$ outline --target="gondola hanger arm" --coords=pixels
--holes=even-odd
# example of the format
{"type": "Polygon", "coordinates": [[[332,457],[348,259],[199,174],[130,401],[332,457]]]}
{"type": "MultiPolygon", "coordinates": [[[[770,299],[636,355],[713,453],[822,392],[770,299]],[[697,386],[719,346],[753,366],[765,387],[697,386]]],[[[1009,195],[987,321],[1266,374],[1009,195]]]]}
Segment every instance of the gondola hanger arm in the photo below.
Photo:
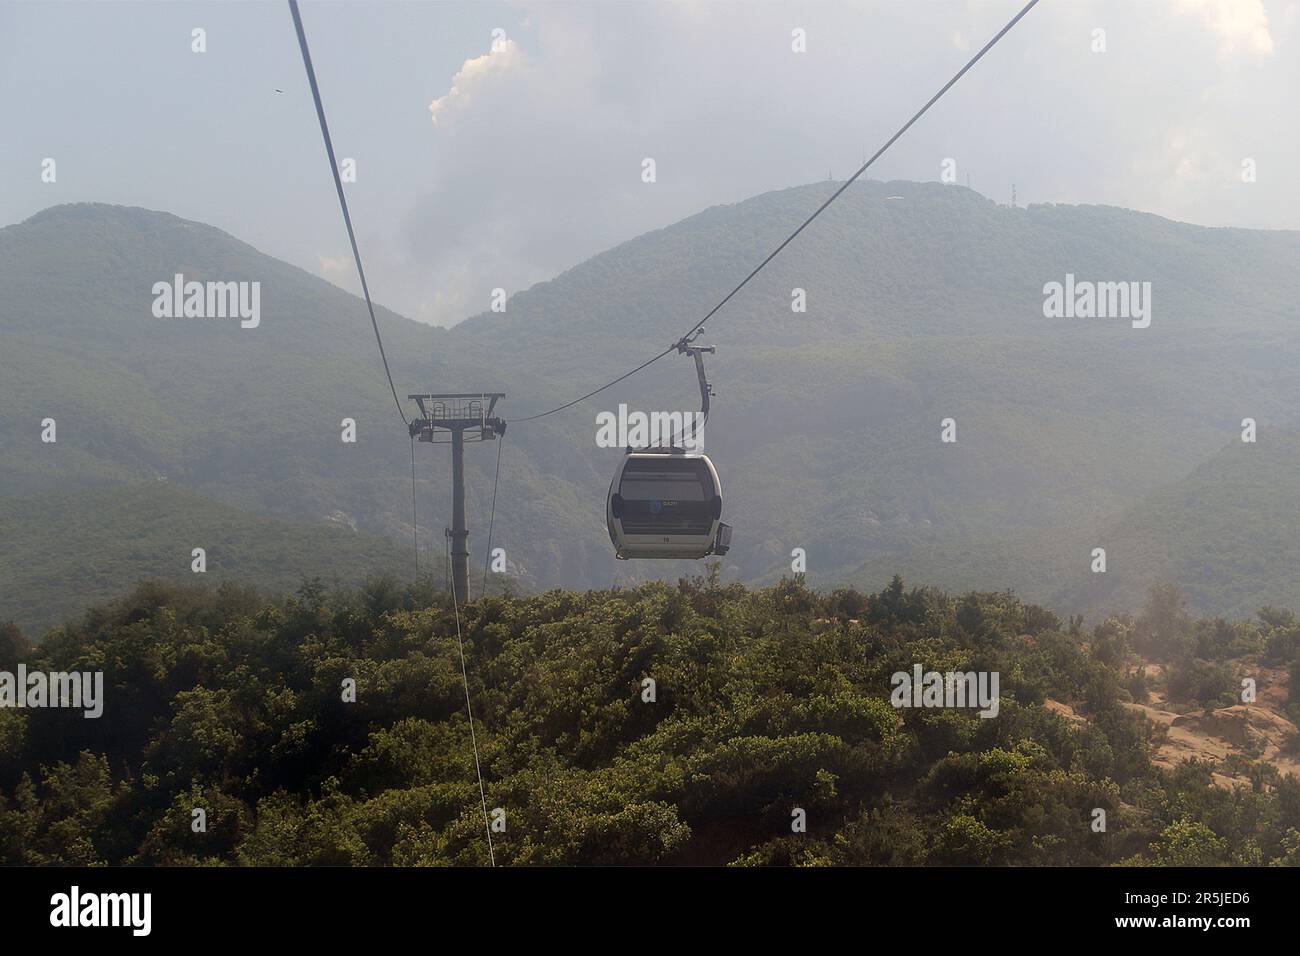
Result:
{"type": "Polygon", "coordinates": [[[717,350],[712,346],[698,346],[690,344],[705,330],[702,326],[689,335],[679,339],[675,344],[675,349],[681,354],[692,356],[695,362],[701,397],[701,413],[707,420],[710,404],[710,398],[713,394],[713,388],[707,380],[702,357],[706,353],[713,354],[717,350]]]}

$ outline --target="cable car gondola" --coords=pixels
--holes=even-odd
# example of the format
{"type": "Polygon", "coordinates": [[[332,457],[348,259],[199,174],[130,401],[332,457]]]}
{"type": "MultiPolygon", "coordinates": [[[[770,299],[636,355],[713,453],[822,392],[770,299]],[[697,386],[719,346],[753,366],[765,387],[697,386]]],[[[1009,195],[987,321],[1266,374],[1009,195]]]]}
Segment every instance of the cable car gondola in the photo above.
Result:
{"type": "MultiPolygon", "coordinates": [[[[722,496],[718,473],[711,460],[703,453],[689,453],[682,447],[628,449],[614,474],[607,497],[607,527],[618,558],[698,559],[711,554],[723,555],[729,550],[731,527],[721,522],[722,496]]],[[[680,352],[694,356],[701,389],[703,417],[707,420],[711,390],[704,376],[702,353],[713,348],[689,346],[684,339],[677,347],[680,352]]]]}
{"type": "Polygon", "coordinates": [[[707,455],[689,454],[679,448],[628,451],[616,472],[608,494],[607,525],[618,558],[698,559],[710,554],[725,554],[729,546],[731,528],[721,522],[722,498],[718,473],[707,455]]]}

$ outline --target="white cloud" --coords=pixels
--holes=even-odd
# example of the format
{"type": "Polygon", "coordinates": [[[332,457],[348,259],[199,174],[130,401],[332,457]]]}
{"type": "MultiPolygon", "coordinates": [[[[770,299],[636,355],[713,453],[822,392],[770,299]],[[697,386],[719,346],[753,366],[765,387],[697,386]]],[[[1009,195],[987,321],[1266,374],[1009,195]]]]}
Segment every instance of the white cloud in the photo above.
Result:
{"type": "Polygon", "coordinates": [[[1258,55],[1271,55],[1274,46],[1265,9],[1261,0],[1177,0],[1176,6],[1180,13],[1199,16],[1209,29],[1219,36],[1222,52],[1234,53],[1240,50],[1258,55]]]}
{"type": "Polygon", "coordinates": [[[506,74],[520,65],[522,58],[519,46],[513,39],[505,38],[494,43],[489,52],[477,57],[465,60],[460,69],[454,76],[449,91],[441,97],[434,99],[429,106],[433,124],[437,125],[458,108],[469,108],[476,96],[491,89],[506,74]]]}

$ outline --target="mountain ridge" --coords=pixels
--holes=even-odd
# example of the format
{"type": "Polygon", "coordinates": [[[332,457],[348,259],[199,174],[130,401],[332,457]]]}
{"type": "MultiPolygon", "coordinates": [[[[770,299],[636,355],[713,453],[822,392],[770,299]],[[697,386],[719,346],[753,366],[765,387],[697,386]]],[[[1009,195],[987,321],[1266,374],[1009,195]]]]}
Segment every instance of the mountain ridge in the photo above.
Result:
{"type": "MultiPolygon", "coordinates": [[[[1290,333],[1300,278],[1280,266],[1300,253],[1300,233],[1208,228],[1109,207],[1002,207],[960,186],[857,183],[715,319],[702,340],[720,348],[708,365],[717,390],[708,435],[738,538],[723,573],[750,582],[788,575],[792,548],[805,548],[813,583],[876,586],[897,569],[944,587],[1010,588],[1065,612],[1100,609],[1081,545],[1119,534],[1116,520],[1216,456],[1246,414],[1273,440],[1300,398],[1291,371],[1300,355],[1290,333]],[[1066,323],[1042,318],[1042,285],[1065,275],[1141,279],[1147,269],[1158,294],[1151,330],[1109,320],[1066,323]],[[939,423],[958,420],[958,444],[940,444],[939,423]],[[791,312],[793,287],[807,290],[808,313],[791,312]]],[[[362,301],[211,226],[132,207],[66,203],[0,230],[0,400],[0,486],[6,499],[152,480],[159,474],[220,505],[312,527],[343,513],[364,534],[401,542],[412,538],[409,439],[400,432],[362,301]],[[234,322],[153,319],[149,287],[178,269],[199,277],[262,280],[262,327],[247,331],[234,322]],[[57,446],[40,444],[38,423],[49,414],[60,420],[57,446]],[[357,445],[339,442],[342,418],[357,421],[357,445]]],[[[505,314],[483,312],[443,331],[377,308],[398,392],[503,389],[507,419],[545,410],[624,372],[681,335],[836,184],[813,183],[718,206],[627,241],[508,298],[505,314]]],[[[630,564],[613,561],[603,529],[603,500],[614,453],[594,447],[591,414],[617,405],[688,410],[698,401],[690,363],[665,361],[571,411],[509,429],[494,534],[525,587],[600,586],[694,573],[691,563],[630,564]]],[[[449,511],[445,460],[418,447],[416,481],[422,526],[434,529],[449,511]]],[[[478,562],[492,454],[468,454],[473,561],[478,562]]],[[[1188,581],[1204,612],[1240,607],[1223,590],[1188,581]]],[[[1129,565],[1111,590],[1127,603],[1149,582],[1129,565]]],[[[1300,586],[1287,570],[1269,569],[1261,596],[1300,586]]]]}

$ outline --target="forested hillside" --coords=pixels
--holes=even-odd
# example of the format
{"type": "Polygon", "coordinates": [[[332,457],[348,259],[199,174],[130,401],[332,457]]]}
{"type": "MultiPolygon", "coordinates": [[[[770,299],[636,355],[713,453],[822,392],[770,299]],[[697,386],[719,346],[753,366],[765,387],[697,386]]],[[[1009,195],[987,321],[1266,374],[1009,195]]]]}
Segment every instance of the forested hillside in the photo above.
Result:
{"type": "MultiPolygon", "coordinates": [[[[821,588],[878,581],[897,571],[953,590],[1009,588],[1064,615],[1136,609],[1152,582],[1175,580],[1198,613],[1248,614],[1261,604],[1295,605],[1300,585],[1288,521],[1237,521],[1238,508],[1265,515],[1294,483],[1284,437],[1299,401],[1294,302],[1300,299],[1300,234],[1197,227],[1123,209],[1060,206],[1004,207],[956,185],[859,182],[712,321],[704,339],[720,349],[708,365],[716,390],[706,443],[722,475],[728,520],[737,529],[723,578],[763,585],[791,572],[791,551],[803,548],[810,582],[821,588]],[[1066,276],[1153,283],[1153,323],[1140,331],[1123,320],[1047,320],[1042,315],[1042,285],[1066,276]],[[1250,473],[1245,484],[1209,462],[1226,455],[1250,473]],[[1242,418],[1258,420],[1259,444],[1240,445],[1242,418]],[[1088,571],[1094,547],[1108,548],[1107,574],[1088,571]],[[956,420],[957,443],[940,443],[940,421],[956,420]],[[791,311],[793,289],[806,293],[807,312],[791,311]]],[[[6,535],[42,546],[3,555],[23,576],[0,574],[0,612],[36,635],[99,597],[129,589],[140,576],[185,576],[194,532],[177,507],[142,490],[160,480],[222,508],[236,526],[265,530],[228,555],[224,574],[251,584],[276,567],[275,586],[316,574],[350,583],[388,567],[376,537],[407,553],[413,535],[409,438],[395,412],[362,301],[211,227],[150,210],[86,204],[55,207],[0,231],[0,481],[6,535]],[[244,330],[236,320],[154,318],[151,285],[180,273],[190,279],[261,282],[261,324],[244,330]],[[113,488],[112,535],[78,531],[104,524],[86,505],[113,488]],[[96,588],[63,587],[72,554],[97,571],[96,588]],[[275,520],[292,523],[306,535],[291,549],[275,520]],[[307,531],[335,530],[335,559],[307,531]],[[357,421],[357,443],[340,442],[342,419],[357,421]],[[40,441],[45,418],[58,420],[57,443],[40,441]],[[148,548],[130,529],[150,528],[148,548]]],[[[379,319],[399,392],[503,389],[502,415],[516,419],[578,395],[666,348],[836,186],[820,182],[721,206],[636,238],[510,298],[505,312],[474,315],[451,330],[432,329],[381,309],[379,319]]],[[[690,410],[698,400],[691,363],[674,355],[566,413],[510,427],[504,449],[493,537],[523,589],[604,587],[695,573],[688,565],[615,562],[604,531],[603,500],[619,451],[594,446],[595,413],[616,408],[690,410]]],[[[417,485],[426,567],[440,567],[450,504],[446,449],[417,446],[417,485]]],[[[482,560],[496,450],[489,445],[467,455],[473,562],[482,560]]]]}
{"type": "Polygon", "coordinates": [[[31,633],[38,635],[58,623],[54,610],[69,603],[81,605],[106,601],[121,594],[121,581],[160,576],[174,582],[193,581],[193,548],[204,549],[205,578],[212,583],[253,581],[263,588],[292,589],[308,571],[336,584],[384,573],[409,575],[412,552],[387,539],[357,534],[347,527],[303,524],[251,514],[163,481],[133,484],[99,486],[74,495],[53,493],[21,499],[0,498],[0,525],[4,530],[4,543],[0,551],[0,579],[5,581],[7,619],[31,623],[31,633]]]}
{"type": "MultiPolygon", "coordinates": [[[[759,591],[718,583],[715,566],[704,579],[602,591],[484,599],[459,610],[488,808],[505,826],[493,836],[497,864],[1294,864],[1300,862],[1300,780],[1280,774],[1247,734],[1223,758],[1152,762],[1168,733],[1142,716],[1149,699],[1178,722],[1239,709],[1242,676],[1258,677],[1260,701],[1245,706],[1293,736],[1299,624],[1291,613],[1267,608],[1249,623],[1190,619],[1173,588],[1156,589],[1138,617],[1119,616],[1089,630],[1003,593],[945,594],[893,582],[877,594],[811,591],[797,578],[759,591]],[[999,672],[1000,708],[987,720],[966,709],[895,708],[890,701],[892,673],[924,669],[999,672]],[[797,810],[806,814],[807,832],[791,831],[797,810]]],[[[230,583],[216,589],[148,583],[62,627],[35,648],[12,625],[0,631],[0,669],[103,670],[104,716],[94,720],[66,710],[0,709],[0,860],[7,863],[326,864],[486,864],[484,817],[475,777],[453,608],[432,586],[405,588],[378,578],[353,591],[305,583],[292,598],[271,598],[230,583]]]]}

